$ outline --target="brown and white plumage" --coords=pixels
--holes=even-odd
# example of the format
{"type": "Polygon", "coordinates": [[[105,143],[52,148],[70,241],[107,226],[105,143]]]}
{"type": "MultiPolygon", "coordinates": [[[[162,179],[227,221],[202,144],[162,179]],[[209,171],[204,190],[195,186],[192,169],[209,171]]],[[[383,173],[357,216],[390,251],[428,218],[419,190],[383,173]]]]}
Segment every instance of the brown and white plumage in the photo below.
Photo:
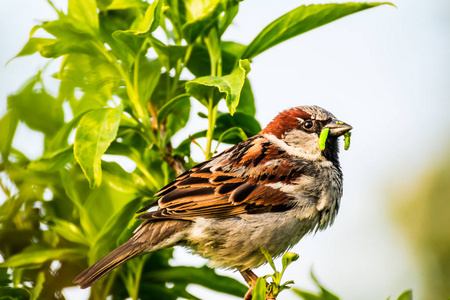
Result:
{"type": "Polygon", "coordinates": [[[117,266],[136,255],[176,245],[182,245],[209,259],[212,266],[236,269],[242,272],[263,264],[265,260],[260,251],[261,247],[267,249],[272,256],[278,256],[294,245],[308,232],[324,228],[331,223],[337,212],[342,194],[342,174],[338,160],[337,137],[350,130],[351,126],[338,121],[332,114],[317,106],[302,106],[282,112],[259,134],[230,148],[184,173],[158,192],[158,209],[140,214],[136,218],[145,220],[136,230],[130,240],[79,275],[74,281],[84,288],[89,286],[117,266]],[[331,129],[325,150],[319,150],[319,136],[323,126],[331,129]]]}

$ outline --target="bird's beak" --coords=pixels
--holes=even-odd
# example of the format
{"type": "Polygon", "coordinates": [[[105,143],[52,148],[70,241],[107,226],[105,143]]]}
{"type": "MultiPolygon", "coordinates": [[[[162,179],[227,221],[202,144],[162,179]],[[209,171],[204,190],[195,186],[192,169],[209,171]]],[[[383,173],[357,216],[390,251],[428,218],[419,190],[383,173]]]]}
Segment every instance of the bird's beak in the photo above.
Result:
{"type": "Polygon", "coordinates": [[[348,132],[352,129],[352,126],[341,121],[334,119],[324,126],[324,128],[329,128],[329,134],[337,137],[343,135],[348,132]]]}

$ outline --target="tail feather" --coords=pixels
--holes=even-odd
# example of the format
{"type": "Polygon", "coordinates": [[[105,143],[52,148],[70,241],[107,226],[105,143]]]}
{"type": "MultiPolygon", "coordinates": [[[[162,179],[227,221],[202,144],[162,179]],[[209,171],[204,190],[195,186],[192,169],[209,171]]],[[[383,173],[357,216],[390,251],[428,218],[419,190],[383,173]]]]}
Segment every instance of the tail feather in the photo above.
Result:
{"type": "Polygon", "coordinates": [[[81,273],[73,280],[73,283],[78,283],[82,289],[89,287],[117,267],[136,256],[144,252],[154,251],[175,245],[182,239],[184,229],[188,227],[191,223],[190,221],[178,220],[172,220],[156,221],[146,220],[136,229],[132,238],[81,273]]]}
{"type": "Polygon", "coordinates": [[[117,248],[90,267],[78,275],[73,281],[74,283],[78,283],[82,289],[89,287],[114,269],[127,261],[141,253],[147,247],[141,243],[138,244],[134,241],[129,240],[125,243],[117,248]]]}

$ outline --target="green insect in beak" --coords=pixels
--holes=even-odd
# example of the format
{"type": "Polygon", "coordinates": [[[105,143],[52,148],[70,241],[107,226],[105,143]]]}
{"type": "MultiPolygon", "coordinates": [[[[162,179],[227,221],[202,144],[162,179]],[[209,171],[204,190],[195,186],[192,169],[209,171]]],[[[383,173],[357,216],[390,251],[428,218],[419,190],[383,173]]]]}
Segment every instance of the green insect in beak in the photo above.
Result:
{"type": "MultiPolygon", "coordinates": [[[[326,145],[326,141],[329,134],[330,128],[323,128],[320,135],[319,140],[319,147],[321,151],[325,150],[326,145]]],[[[350,146],[350,142],[351,132],[346,132],[344,135],[344,144],[345,142],[344,149],[347,150],[348,150],[350,146]]]]}
{"type": "Polygon", "coordinates": [[[348,132],[344,134],[344,140],[345,144],[344,149],[347,150],[348,150],[350,146],[350,142],[351,132],[348,132]]]}
{"type": "Polygon", "coordinates": [[[319,139],[319,147],[322,152],[325,148],[326,142],[330,129],[329,128],[325,128],[323,129],[322,130],[319,139]]]}

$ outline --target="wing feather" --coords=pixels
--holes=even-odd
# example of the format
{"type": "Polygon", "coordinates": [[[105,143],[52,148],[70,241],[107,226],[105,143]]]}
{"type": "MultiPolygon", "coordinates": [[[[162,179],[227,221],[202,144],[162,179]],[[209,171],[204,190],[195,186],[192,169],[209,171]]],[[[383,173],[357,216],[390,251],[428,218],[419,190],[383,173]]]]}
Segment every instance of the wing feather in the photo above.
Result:
{"type": "Polygon", "coordinates": [[[189,220],[197,217],[210,218],[224,218],[236,216],[243,214],[284,211],[293,206],[293,196],[269,184],[278,183],[287,184],[305,174],[305,164],[293,158],[263,137],[258,135],[232,147],[209,160],[198,165],[181,175],[157,193],[159,209],[155,211],[143,213],[136,218],[141,219],[182,219],[189,220]]]}

